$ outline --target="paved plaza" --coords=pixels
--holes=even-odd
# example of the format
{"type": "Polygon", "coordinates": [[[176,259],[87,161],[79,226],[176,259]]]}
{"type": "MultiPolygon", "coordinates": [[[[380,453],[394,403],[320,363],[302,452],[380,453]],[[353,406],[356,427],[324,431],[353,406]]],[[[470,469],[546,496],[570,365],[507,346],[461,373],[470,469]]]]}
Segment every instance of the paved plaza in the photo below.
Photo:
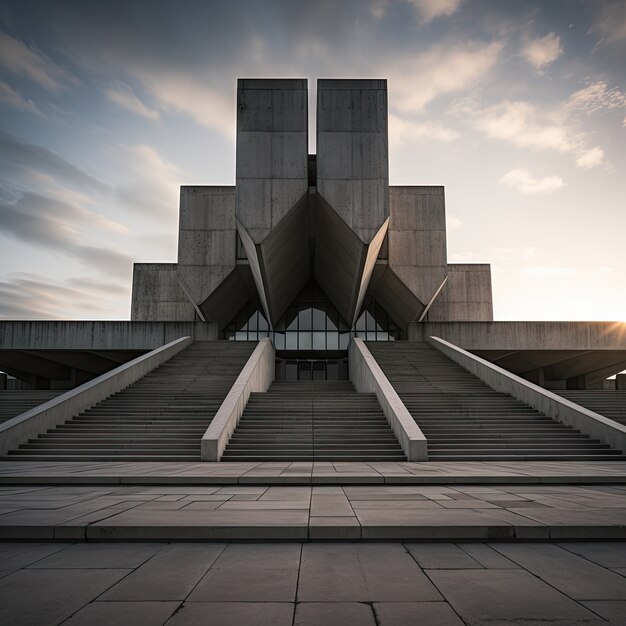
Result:
{"type": "Polygon", "coordinates": [[[491,540],[626,539],[626,485],[515,485],[493,486],[469,485],[444,485],[250,486],[185,486],[181,485],[141,486],[53,486],[5,485],[0,488],[0,539],[99,541],[104,540],[282,540],[491,540]]]}
{"type": "Polygon", "coordinates": [[[626,543],[253,543],[96,543],[0,543],[0,624],[88,626],[119,624],[152,625],[255,626],[398,626],[416,623],[422,626],[501,625],[610,625],[626,624],[626,543]]]}

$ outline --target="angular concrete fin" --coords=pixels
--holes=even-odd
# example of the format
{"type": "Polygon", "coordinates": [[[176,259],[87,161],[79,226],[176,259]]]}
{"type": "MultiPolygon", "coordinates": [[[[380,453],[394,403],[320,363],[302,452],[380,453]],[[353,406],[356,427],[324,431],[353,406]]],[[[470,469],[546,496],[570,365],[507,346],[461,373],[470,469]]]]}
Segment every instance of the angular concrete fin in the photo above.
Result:
{"type": "Polygon", "coordinates": [[[352,321],[352,327],[356,322],[358,317],[372,276],[375,265],[389,225],[389,218],[387,218],[368,246],[365,262],[361,278],[354,315],[352,321]]]}
{"type": "Polygon", "coordinates": [[[233,319],[236,315],[246,304],[251,299],[256,300],[255,294],[251,297],[244,275],[242,274],[242,270],[250,270],[241,266],[236,266],[225,278],[199,306],[206,318],[218,324],[220,330],[224,329],[233,319]]]}
{"type": "Polygon", "coordinates": [[[271,321],[262,273],[260,261],[257,248],[252,239],[238,219],[237,221],[237,231],[239,235],[247,257],[257,290],[260,302],[267,320],[271,326],[271,321]]]}

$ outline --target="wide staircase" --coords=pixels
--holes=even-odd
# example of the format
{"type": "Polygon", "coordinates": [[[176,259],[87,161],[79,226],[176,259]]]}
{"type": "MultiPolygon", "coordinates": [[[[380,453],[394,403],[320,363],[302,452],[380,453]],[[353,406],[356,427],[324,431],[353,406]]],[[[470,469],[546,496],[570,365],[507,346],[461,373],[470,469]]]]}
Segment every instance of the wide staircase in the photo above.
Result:
{"type": "Polygon", "coordinates": [[[252,342],[235,342],[216,341],[194,343],[137,382],[86,411],[9,452],[3,460],[82,461],[200,461],[201,438],[225,397],[256,345],[252,342]]]}
{"type": "Polygon", "coordinates": [[[625,460],[626,456],[608,446],[548,417],[506,394],[496,392],[426,342],[410,341],[393,342],[368,342],[367,346],[428,440],[428,460],[437,461],[573,460],[625,460]]]}
{"type": "Polygon", "coordinates": [[[296,382],[274,382],[266,393],[252,393],[236,430],[229,443],[221,460],[227,461],[403,461],[405,456],[378,403],[375,394],[357,392],[350,381],[300,381],[296,382]]]}
{"type": "Polygon", "coordinates": [[[2,390],[0,393],[0,423],[4,422],[44,403],[63,393],[63,390],[2,390]]]}
{"type": "Polygon", "coordinates": [[[559,395],[569,400],[601,415],[626,426],[626,391],[616,390],[569,390],[567,391],[554,391],[559,395]]]}

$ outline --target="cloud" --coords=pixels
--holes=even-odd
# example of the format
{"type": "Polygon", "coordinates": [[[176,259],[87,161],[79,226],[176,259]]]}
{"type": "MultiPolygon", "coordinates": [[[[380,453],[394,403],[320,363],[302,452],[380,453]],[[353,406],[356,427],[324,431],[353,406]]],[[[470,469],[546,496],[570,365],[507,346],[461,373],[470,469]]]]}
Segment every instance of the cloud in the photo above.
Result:
{"type": "Polygon", "coordinates": [[[58,92],[69,84],[73,84],[77,82],[76,78],[65,69],[57,64],[33,47],[28,46],[4,32],[0,31],[0,64],[14,74],[20,77],[25,77],[51,92],[58,92]]]}
{"type": "Polygon", "coordinates": [[[560,38],[552,32],[545,36],[528,41],[524,46],[522,50],[522,56],[532,65],[538,70],[542,70],[551,64],[563,54],[563,49],[561,45],[560,38]]]}
{"type": "Polygon", "coordinates": [[[557,266],[529,266],[520,268],[519,272],[524,275],[535,278],[549,278],[571,276],[577,273],[576,269],[571,267],[557,266]]]}
{"type": "Polygon", "coordinates": [[[519,101],[507,101],[475,112],[473,116],[475,126],[489,137],[510,141],[518,146],[539,149],[552,149],[564,152],[573,152],[577,150],[580,144],[580,137],[569,122],[566,115],[561,112],[552,112],[544,111],[529,102],[519,101]]]}
{"type": "Polygon", "coordinates": [[[589,169],[597,166],[603,163],[604,155],[604,151],[599,147],[594,147],[582,153],[576,160],[576,164],[580,167],[585,169],[589,169]]]}
{"type": "Polygon", "coordinates": [[[177,71],[159,71],[154,73],[142,70],[136,72],[137,78],[142,81],[145,88],[158,102],[162,109],[187,115],[200,125],[217,131],[229,139],[234,140],[235,132],[236,109],[234,95],[227,97],[229,92],[223,89],[217,89],[203,82],[195,75],[177,71]]]}
{"type": "Polygon", "coordinates": [[[0,165],[11,170],[18,168],[25,169],[34,169],[88,191],[105,194],[110,192],[110,188],[103,183],[72,164],[57,154],[41,146],[24,143],[6,132],[0,130],[0,165]]]}
{"type": "Polygon", "coordinates": [[[50,249],[58,253],[77,259],[86,264],[103,272],[119,276],[129,276],[131,264],[130,256],[113,246],[107,247],[86,242],[81,234],[81,228],[90,233],[95,228],[108,227],[108,220],[83,209],[34,192],[11,189],[4,186],[0,199],[0,232],[26,242],[50,249]]]}
{"type": "Polygon", "coordinates": [[[32,100],[26,100],[23,96],[4,81],[0,80],[0,101],[14,108],[27,111],[33,114],[41,117],[45,117],[41,110],[36,106],[32,100]]]}
{"type": "Polygon", "coordinates": [[[593,113],[600,110],[611,110],[626,107],[626,94],[616,87],[610,88],[605,81],[595,81],[584,88],[572,94],[567,101],[567,106],[572,109],[582,111],[586,113],[593,113]]]}
{"type": "Polygon", "coordinates": [[[420,18],[423,23],[427,23],[436,18],[444,16],[446,17],[451,15],[458,10],[461,4],[462,0],[408,0],[410,4],[414,6],[417,11],[420,18]]]}
{"type": "Polygon", "coordinates": [[[446,217],[446,223],[449,230],[457,230],[463,228],[463,222],[457,217],[453,215],[449,214],[446,217]]]}
{"type": "Polygon", "coordinates": [[[596,0],[593,5],[599,9],[599,11],[589,32],[598,32],[602,38],[598,44],[618,44],[626,40],[626,15],[623,0],[596,0]]]}
{"type": "Polygon", "coordinates": [[[395,61],[393,65],[387,64],[382,71],[389,76],[390,90],[393,95],[393,107],[402,112],[420,111],[431,101],[439,95],[452,93],[472,86],[495,66],[502,47],[500,42],[483,43],[468,42],[454,45],[439,45],[424,53],[408,59],[395,61]]]}
{"type": "Polygon", "coordinates": [[[162,157],[153,147],[145,144],[118,147],[117,157],[127,163],[127,170],[130,175],[128,181],[116,186],[114,194],[117,200],[125,207],[131,210],[144,212],[152,216],[170,216],[176,213],[178,205],[179,189],[184,179],[185,174],[176,166],[162,157]]]}
{"type": "Polygon", "coordinates": [[[500,180],[501,183],[512,187],[521,193],[526,195],[542,193],[550,193],[565,186],[563,179],[558,176],[551,176],[540,178],[533,178],[526,170],[520,169],[515,169],[506,173],[500,180]]]}
{"type": "Polygon", "coordinates": [[[119,283],[98,281],[86,277],[65,279],[61,281],[37,274],[27,273],[18,273],[0,278],[0,319],[77,319],[89,317],[96,319],[122,319],[128,315],[124,303],[128,298],[129,287],[119,283]]]}
{"type": "Polygon", "coordinates": [[[152,121],[156,121],[160,119],[160,113],[156,110],[150,109],[136,96],[131,87],[117,80],[114,84],[105,90],[105,94],[110,101],[144,118],[152,121]]]}
{"type": "Polygon", "coordinates": [[[459,133],[438,123],[430,121],[424,122],[416,122],[404,119],[393,114],[389,114],[388,122],[389,124],[389,139],[392,144],[399,145],[404,145],[411,142],[417,142],[430,140],[439,141],[446,143],[453,141],[459,137],[459,133]]]}

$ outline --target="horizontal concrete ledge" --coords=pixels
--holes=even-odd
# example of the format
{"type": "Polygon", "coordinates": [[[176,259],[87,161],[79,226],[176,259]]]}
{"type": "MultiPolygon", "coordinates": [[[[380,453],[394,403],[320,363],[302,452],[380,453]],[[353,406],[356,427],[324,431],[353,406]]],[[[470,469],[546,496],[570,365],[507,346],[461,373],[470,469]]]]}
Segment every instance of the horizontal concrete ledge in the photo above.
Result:
{"type": "Polygon", "coordinates": [[[506,393],[548,416],[618,449],[626,452],[626,427],[601,415],[574,403],[511,373],[438,337],[430,337],[429,342],[438,350],[484,382],[495,391],[506,393]]]}
{"type": "Polygon", "coordinates": [[[182,337],[128,362],[86,383],[7,421],[0,425],[0,456],[30,439],[62,423],[110,396],[122,390],[138,380],[192,343],[191,337],[182,337]]]}
{"type": "Polygon", "coordinates": [[[358,392],[375,393],[379,403],[406,456],[408,461],[426,461],[428,457],[426,438],[406,408],[404,404],[363,341],[358,338],[354,338],[349,345],[349,366],[350,378],[358,392]]]}
{"type": "Polygon", "coordinates": [[[172,519],[171,511],[168,511],[169,522],[165,523],[145,521],[132,524],[115,522],[50,524],[0,525],[0,541],[85,541],[89,542],[126,541],[235,541],[239,542],[270,541],[384,541],[388,540],[441,541],[526,541],[539,542],[543,541],[626,540],[626,525],[614,524],[578,524],[574,525],[544,524],[515,525],[502,522],[463,524],[402,523],[386,525],[372,524],[361,524],[354,518],[309,517],[307,511],[298,512],[277,523],[270,512],[265,517],[255,513],[256,522],[246,520],[243,514],[241,521],[232,524],[208,522],[206,513],[198,512],[194,520],[182,514],[179,525],[172,519]]]}
{"type": "Polygon", "coordinates": [[[264,338],[259,343],[248,360],[214,417],[202,438],[201,445],[201,457],[203,461],[219,461],[229,440],[236,428],[252,392],[265,392],[274,380],[275,368],[274,348],[269,338],[264,338]]]}

